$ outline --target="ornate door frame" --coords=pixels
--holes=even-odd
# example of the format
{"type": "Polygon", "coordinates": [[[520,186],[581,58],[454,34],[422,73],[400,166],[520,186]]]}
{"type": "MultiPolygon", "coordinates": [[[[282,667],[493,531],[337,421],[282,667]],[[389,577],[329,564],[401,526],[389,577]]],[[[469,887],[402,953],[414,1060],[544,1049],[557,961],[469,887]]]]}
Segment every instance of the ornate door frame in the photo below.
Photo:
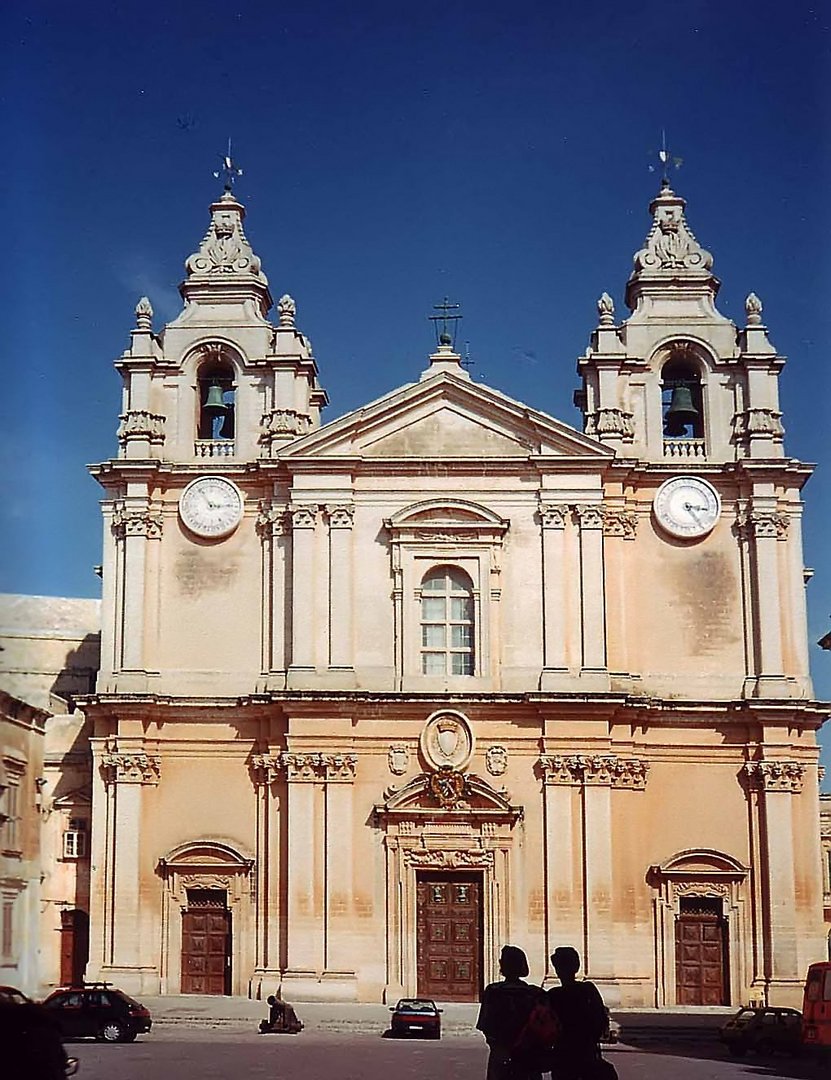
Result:
{"type": "Polygon", "coordinates": [[[500,943],[510,939],[511,860],[515,826],[522,821],[523,810],[510,804],[505,795],[477,776],[452,771],[456,798],[440,795],[430,781],[436,774],[421,774],[400,790],[391,790],[385,802],[375,806],[375,815],[383,831],[386,874],[386,975],[384,1002],[417,994],[417,871],[482,871],[482,902],[483,943],[482,978],[485,984],[498,977],[497,964],[500,943]]]}
{"type": "Polygon", "coordinates": [[[254,967],[252,945],[256,900],[255,860],[244,855],[230,845],[217,841],[199,840],[180,845],[158,861],[158,872],[163,881],[161,931],[161,993],[179,993],[181,982],[181,955],[182,913],[188,906],[187,889],[218,889],[227,891],[227,907],[231,914],[232,943],[231,948],[232,994],[247,993],[247,979],[254,967]]]}
{"type": "Polygon", "coordinates": [[[677,853],[662,863],[649,867],[648,880],[653,889],[655,968],[655,1005],[659,1007],[675,1005],[677,997],[675,923],[681,912],[680,897],[716,898],[720,900],[726,928],[729,971],[725,975],[732,1002],[743,1001],[748,983],[746,954],[747,934],[745,911],[745,892],[749,869],[729,855],[710,849],[689,849],[677,853]]]}

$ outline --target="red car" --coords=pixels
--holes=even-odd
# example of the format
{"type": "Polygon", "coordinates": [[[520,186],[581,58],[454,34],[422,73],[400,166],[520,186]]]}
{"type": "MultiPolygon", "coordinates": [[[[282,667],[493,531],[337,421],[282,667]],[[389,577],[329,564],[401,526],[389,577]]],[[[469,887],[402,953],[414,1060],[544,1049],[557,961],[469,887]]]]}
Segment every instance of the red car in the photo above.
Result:
{"type": "Polygon", "coordinates": [[[416,1034],[435,1039],[439,1039],[441,1035],[441,1021],[440,1014],[442,1010],[438,1008],[432,999],[400,999],[396,1006],[390,1008],[392,1015],[390,1027],[391,1033],[394,1037],[410,1036],[416,1034]]]}

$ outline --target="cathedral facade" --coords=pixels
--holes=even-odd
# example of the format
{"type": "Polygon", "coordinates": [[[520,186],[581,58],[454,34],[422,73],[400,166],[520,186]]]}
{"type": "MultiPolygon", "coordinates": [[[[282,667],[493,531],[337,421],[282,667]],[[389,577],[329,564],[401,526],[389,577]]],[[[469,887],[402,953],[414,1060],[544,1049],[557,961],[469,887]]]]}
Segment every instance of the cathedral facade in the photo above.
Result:
{"type": "Polygon", "coordinates": [[[446,328],[415,381],[329,424],[319,420],[327,398],[290,295],[276,303],[244,229],[244,208],[229,189],[211,207],[207,235],[186,263],[182,314],[157,332],[148,300],[139,301],[130,346],[117,362],[124,389],[116,456],[91,468],[103,489],[101,665],[95,691],[79,698],[92,763],[88,979],[107,979],[134,993],[268,994],[280,986],[288,999],[393,1000],[403,994],[472,1001],[493,977],[501,944],[521,944],[541,981],[554,946],[573,944],[610,1005],[798,1004],[807,963],[824,956],[816,731],[824,719],[809,680],[799,494],[812,469],[786,456],[777,387],[783,360],[770,342],[757,296],[748,296],[743,328],[718,313],[712,262],[687,225],[684,202],[665,182],[650,207],[651,225],[627,285],[625,319],[604,293],[586,354],[579,358],[581,431],[470,378],[446,328]]]}

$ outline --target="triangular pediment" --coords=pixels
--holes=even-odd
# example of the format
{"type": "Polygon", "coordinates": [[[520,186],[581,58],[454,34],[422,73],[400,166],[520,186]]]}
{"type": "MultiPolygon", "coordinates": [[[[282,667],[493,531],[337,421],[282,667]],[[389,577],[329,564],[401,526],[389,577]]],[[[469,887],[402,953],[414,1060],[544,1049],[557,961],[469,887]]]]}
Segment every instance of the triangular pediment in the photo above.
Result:
{"type": "Polygon", "coordinates": [[[370,459],[453,458],[528,458],[531,454],[608,459],[614,455],[610,449],[556,419],[512,399],[497,390],[445,373],[419,383],[408,385],[295,441],[280,454],[280,458],[307,457],[356,457],[370,459]]]}

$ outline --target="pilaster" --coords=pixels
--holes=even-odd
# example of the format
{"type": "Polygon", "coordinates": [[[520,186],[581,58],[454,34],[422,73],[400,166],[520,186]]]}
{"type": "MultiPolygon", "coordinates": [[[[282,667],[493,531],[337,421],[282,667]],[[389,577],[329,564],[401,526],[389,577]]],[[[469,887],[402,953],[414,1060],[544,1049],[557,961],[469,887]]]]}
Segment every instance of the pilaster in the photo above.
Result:
{"type": "Polygon", "coordinates": [[[605,585],[603,551],[603,516],[601,504],[589,503],[574,506],[574,516],[579,528],[581,606],[581,679],[591,684],[592,689],[608,689],[609,681],[606,657],[606,638],[605,585]]]}
{"type": "Polygon", "coordinates": [[[290,510],[292,533],[292,572],[291,619],[292,637],[291,660],[288,676],[290,686],[304,685],[315,666],[316,605],[315,600],[315,535],[318,515],[316,506],[292,506],[290,510]]]}
{"type": "Polygon", "coordinates": [[[326,516],[329,532],[329,598],[328,613],[329,641],[328,660],[329,668],[347,673],[353,673],[353,556],[352,549],[354,506],[350,504],[327,505],[326,516]]]}
{"type": "Polygon", "coordinates": [[[543,667],[540,690],[556,689],[568,676],[565,617],[566,603],[564,575],[565,561],[565,530],[568,511],[567,506],[545,504],[540,507],[540,518],[542,529],[543,627],[543,667]]]}

